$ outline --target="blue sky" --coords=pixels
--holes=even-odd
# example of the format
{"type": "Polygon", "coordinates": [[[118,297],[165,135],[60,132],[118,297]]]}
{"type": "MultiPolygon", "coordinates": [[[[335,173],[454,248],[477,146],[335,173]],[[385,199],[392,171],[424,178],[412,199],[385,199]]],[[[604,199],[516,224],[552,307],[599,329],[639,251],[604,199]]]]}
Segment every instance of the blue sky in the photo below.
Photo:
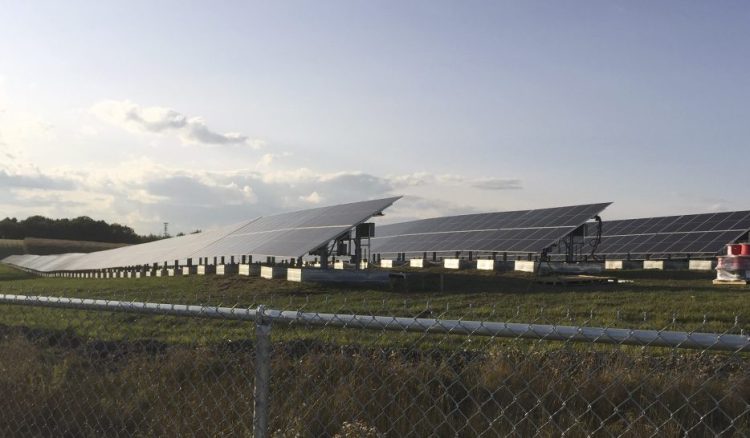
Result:
{"type": "Polygon", "coordinates": [[[750,5],[744,2],[394,2],[3,2],[0,18],[0,176],[2,216],[25,216],[37,213],[60,217],[84,214],[133,225],[140,232],[158,232],[163,220],[180,229],[204,228],[273,212],[396,194],[406,195],[385,219],[389,221],[463,212],[518,209],[614,200],[606,219],[749,208],[739,178],[748,152],[747,103],[750,99],[750,5]]]}

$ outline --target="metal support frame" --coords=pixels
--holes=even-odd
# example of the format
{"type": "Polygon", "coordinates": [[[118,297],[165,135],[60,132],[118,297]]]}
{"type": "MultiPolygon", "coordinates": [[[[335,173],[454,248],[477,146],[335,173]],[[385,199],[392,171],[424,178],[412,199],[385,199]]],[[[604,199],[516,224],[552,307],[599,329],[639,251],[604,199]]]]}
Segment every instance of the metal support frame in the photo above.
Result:
{"type": "Polygon", "coordinates": [[[564,237],[554,245],[547,249],[547,254],[543,254],[543,260],[553,248],[557,247],[564,257],[566,263],[573,263],[590,260],[600,260],[595,253],[601,241],[603,225],[601,218],[598,215],[593,218],[595,220],[596,228],[593,234],[589,235],[590,229],[586,224],[582,225],[564,237]]]}

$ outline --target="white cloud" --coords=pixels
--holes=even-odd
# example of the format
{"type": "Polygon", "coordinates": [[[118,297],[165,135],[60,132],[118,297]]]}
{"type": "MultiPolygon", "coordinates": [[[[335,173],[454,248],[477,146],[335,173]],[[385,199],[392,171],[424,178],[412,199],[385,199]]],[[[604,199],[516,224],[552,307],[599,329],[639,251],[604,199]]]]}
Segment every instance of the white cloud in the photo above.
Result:
{"type": "Polygon", "coordinates": [[[55,127],[51,124],[41,119],[34,114],[23,111],[6,111],[0,108],[0,145],[6,150],[14,149],[18,151],[26,149],[31,145],[42,143],[51,143],[57,141],[55,127]]]}
{"type": "Polygon", "coordinates": [[[283,153],[267,153],[263,154],[256,165],[256,168],[268,169],[272,164],[276,162],[278,158],[287,157],[292,154],[285,152],[283,153]]]}
{"type": "Polygon", "coordinates": [[[162,196],[153,195],[144,189],[137,189],[133,190],[126,194],[128,200],[129,200],[144,204],[156,204],[167,199],[162,196]]]}
{"type": "Polygon", "coordinates": [[[252,204],[254,204],[258,202],[258,200],[257,196],[251,186],[247,185],[246,185],[242,188],[242,192],[246,201],[252,204]]]}
{"type": "Polygon", "coordinates": [[[510,190],[521,189],[523,186],[520,179],[490,177],[478,178],[472,178],[454,174],[433,174],[425,172],[417,172],[410,174],[391,176],[389,177],[395,187],[412,187],[434,185],[460,186],[471,187],[484,190],[510,190]]]}
{"type": "Polygon", "coordinates": [[[386,224],[434,217],[475,213],[486,211],[472,206],[453,202],[445,199],[431,199],[419,196],[407,195],[388,209],[385,216],[373,219],[380,224],[386,224]]]}
{"type": "MultiPolygon", "coordinates": [[[[327,172],[312,167],[292,166],[281,158],[291,155],[282,151],[269,151],[238,168],[227,169],[225,164],[208,170],[200,164],[171,164],[167,161],[124,155],[121,161],[107,162],[107,157],[99,157],[103,161],[69,160],[67,166],[31,164],[39,162],[25,148],[28,144],[22,135],[31,135],[38,129],[48,142],[36,144],[33,148],[59,146],[59,141],[49,142],[58,132],[46,133],[41,131],[60,130],[33,117],[13,117],[12,126],[23,127],[23,132],[3,129],[0,138],[0,203],[5,215],[23,217],[34,214],[62,217],[85,215],[132,226],[140,233],[160,232],[161,222],[168,221],[177,232],[237,222],[250,218],[318,205],[331,204],[402,194],[413,195],[398,203],[404,206],[389,211],[388,216],[405,219],[471,211],[471,208],[449,203],[449,191],[474,190],[475,194],[491,189],[514,188],[514,183],[498,178],[474,178],[451,174],[435,174],[420,172],[402,175],[381,175],[351,170],[327,172]],[[410,207],[404,203],[414,203],[417,207],[410,207]]],[[[169,135],[188,143],[213,144],[241,144],[247,147],[260,147],[262,142],[238,133],[218,133],[210,129],[202,118],[188,116],[170,108],[158,107],[143,107],[128,101],[102,101],[88,111],[104,121],[132,132],[156,134],[148,138],[134,138],[141,143],[164,141],[163,135],[169,135]]],[[[107,135],[107,130],[88,119],[69,132],[73,138],[96,142],[107,135]]]]}
{"type": "Polygon", "coordinates": [[[259,139],[248,139],[247,143],[250,148],[256,150],[264,148],[267,146],[267,142],[265,140],[259,139]]]}
{"type": "Polygon", "coordinates": [[[158,133],[174,133],[184,144],[221,145],[241,145],[256,149],[262,148],[266,144],[260,139],[251,139],[246,135],[237,132],[219,133],[209,128],[203,118],[195,116],[189,117],[173,109],[164,107],[144,107],[127,100],[106,100],[94,104],[89,111],[100,120],[133,132],[158,133]]]}
{"type": "Polygon", "coordinates": [[[48,173],[44,173],[37,167],[28,162],[24,162],[12,153],[0,149],[0,188],[11,189],[25,188],[32,189],[71,190],[75,188],[76,184],[75,179],[65,175],[64,172],[57,171],[48,173]]]}
{"type": "Polygon", "coordinates": [[[319,175],[308,168],[304,168],[293,169],[273,170],[269,170],[261,174],[262,181],[269,184],[286,182],[291,183],[299,183],[312,180],[318,178],[319,175]]]}
{"type": "Polygon", "coordinates": [[[389,178],[396,186],[401,187],[410,187],[421,186],[433,183],[436,181],[435,175],[425,172],[415,172],[415,173],[399,175],[390,175],[389,178]]]}
{"type": "Polygon", "coordinates": [[[0,187],[11,188],[24,188],[47,189],[54,189],[69,190],[74,188],[75,184],[72,180],[65,178],[49,176],[37,173],[30,174],[16,173],[11,173],[0,168],[0,187]]]}
{"type": "Polygon", "coordinates": [[[176,232],[238,222],[250,218],[319,205],[333,204],[403,194],[411,195],[389,210],[387,218],[407,219],[471,211],[471,207],[451,203],[450,198],[472,203],[463,198],[464,190],[473,191],[475,203],[482,204],[485,191],[519,187],[511,180],[466,177],[461,175],[420,172],[396,175],[386,175],[350,170],[316,168],[314,156],[297,157],[298,166],[285,159],[290,153],[279,150],[270,150],[263,140],[251,138],[244,133],[219,131],[204,119],[163,106],[143,106],[127,100],[103,100],[88,108],[72,109],[64,114],[42,116],[14,108],[3,96],[3,86],[0,82],[0,207],[4,215],[22,217],[37,214],[58,217],[84,215],[132,226],[140,233],[158,233],[166,220],[176,232]],[[186,144],[242,146],[244,153],[233,149],[231,154],[211,154],[208,158],[224,155],[243,159],[202,160],[207,154],[185,154],[178,142],[186,144]],[[139,135],[124,136],[107,128],[107,124],[139,135]],[[101,144],[113,144],[109,150],[101,151],[101,144]],[[262,152],[253,153],[246,150],[262,148],[262,152]],[[140,146],[157,145],[158,150],[140,146]]]}
{"type": "Polygon", "coordinates": [[[12,211],[14,215],[20,217],[34,215],[42,215],[52,217],[72,217],[85,215],[99,218],[103,216],[113,222],[121,222],[120,215],[114,216],[110,214],[117,200],[115,196],[111,194],[96,192],[85,189],[75,190],[62,190],[31,188],[19,188],[4,192],[0,200],[0,204],[6,205],[6,211],[12,211]]]}
{"type": "Polygon", "coordinates": [[[320,204],[322,200],[322,198],[318,193],[317,191],[313,191],[313,192],[306,196],[300,196],[299,199],[304,202],[312,204],[320,204]]]}
{"type": "Polygon", "coordinates": [[[318,172],[308,168],[290,169],[259,168],[212,171],[172,167],[143,158],[117,164],[86,169],[66,168],[39,169],[10,154],[5,154],[0,167],[0,187],[8,188],[0,196],[0,203],[10,215],[46,214],[64,217],[81,214],[112,221],[124,222],[142,233],[158,232],[163,221],[169,221],[175,230],[204,229],[249,218],[317,205],[330,204],[408,193],[411,187],[418,186],[423,191],[428,187],[433,196],[408,196],[388,212],[387,221],[402,220],[476,211],[472,206],[453,203],[442,194],[450,187],[471,190],[472,181],[480,184],[488,181],[449,175],[414,174],[384,177],[362,172],[318,172]]]}
{"type": "Polygon", "coordinates": [[[522,184],[521,180],[517,179],[491,178],[481,178],[475,180],[471,182],[471,186],[477,188],[485,190],[514,190],[522,188],[522,184]]]}
{"type": "Polygon", "coordinates": [[[80,127],[78,131],[81,136],[89,137],[93,137],[99,134],[99,130],[96,128],[92,126],[88,125],[84,125],[80,127]]]}

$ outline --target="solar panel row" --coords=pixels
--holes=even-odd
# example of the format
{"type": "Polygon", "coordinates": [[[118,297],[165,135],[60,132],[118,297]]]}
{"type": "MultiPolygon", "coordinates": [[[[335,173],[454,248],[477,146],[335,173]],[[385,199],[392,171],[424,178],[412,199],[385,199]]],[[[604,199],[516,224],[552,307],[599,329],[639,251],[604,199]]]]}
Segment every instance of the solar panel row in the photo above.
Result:
{"type": "Polygon", "coordinates": [[[729,212],[646,218],[610,221],[606,221],[603,226],[601,242],[597,248],[596,253],[609,258],[622,257],[641,258],[647,256],[663,257],[669,255],[713,256],[723,249],[725,245],[747,236],[750,225],[750,211],[729,212]]]}
{"type": "Polygon", "coordinates": [[[539,253],[564,237],[604,210],[611,203],[600,203],[574,206],[505,212],[462,215],[413,221],[376,227],[375,237],[371,240],[371,253],[384,255],[403,253],[434,252],[457,252],[461,251],[523,253],[539,253]]]}
{"type": "Polygon", "coordinates": [[[387,198],[318,208],[258,218],[243,223],[195,234],[166,239],[153,242],[86,254],[68,254],[44,256],[9,256],[3,262],[42,272],[86,270],[169,263],[176,261],[183,263],[188,259],[249,255],[288,258],[299,258],[346,233],[358,224],[381,212],[401,197],[387,198]]]}

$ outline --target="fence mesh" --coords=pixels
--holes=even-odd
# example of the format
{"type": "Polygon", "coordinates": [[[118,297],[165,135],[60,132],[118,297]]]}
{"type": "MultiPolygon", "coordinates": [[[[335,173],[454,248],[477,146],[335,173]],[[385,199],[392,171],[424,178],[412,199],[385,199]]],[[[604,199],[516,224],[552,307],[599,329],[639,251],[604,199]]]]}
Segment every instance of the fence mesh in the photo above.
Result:
{"type": "MultiPolygon", "coordinates": [[[[485,307],[452,308],[444,303],[356,300],[329,302],[323,297],[268,298],[263,296],[271,329],[268,435],[277,437],[484,436],[663,436],[750,435],[750,368],[746,351],[716,351],[723,335],[745,336],[742,319],[727,315],[685,320],[621,312],[606,315],[562,309],[521,309],[502,316],[485,307]],[[535,331],[534,325],[648,328],[664,334],[673,331],[715,333],[716,343],[689,349],[680,343],[670,346],[606,344],[568,340],[558,341],[535,331]],[[538,338],[494,336],[425,325],[421,332],[398,322],[397,317],[420,321],[451,319],[488,325],[495,320],[529,324],[529,334],[538,338]],[[351,322],[351,314],[391,316],[393,323],[365,328],[351,322]],[[310,316],[305,318],[276,318],[273,309],[286,309],[310,316]]],[[[253,436],[257,336],[255,321],[207,318],[210,308],[194,312],[194,317],[168,315],[167,310],[147,313],[46,307],[5,303],[0,309],[0,435],[9,436],[253,436]]],[[[207,304],[237,309],[255,309],[260,303],[215,296],[210,302],[197,297],[184,304],[207,304]]],[[[140,297],[144,301],[168,303],[166,293],[140,297]]],[[[120,299],[114,291],[105,299],[120,299]]]]}

